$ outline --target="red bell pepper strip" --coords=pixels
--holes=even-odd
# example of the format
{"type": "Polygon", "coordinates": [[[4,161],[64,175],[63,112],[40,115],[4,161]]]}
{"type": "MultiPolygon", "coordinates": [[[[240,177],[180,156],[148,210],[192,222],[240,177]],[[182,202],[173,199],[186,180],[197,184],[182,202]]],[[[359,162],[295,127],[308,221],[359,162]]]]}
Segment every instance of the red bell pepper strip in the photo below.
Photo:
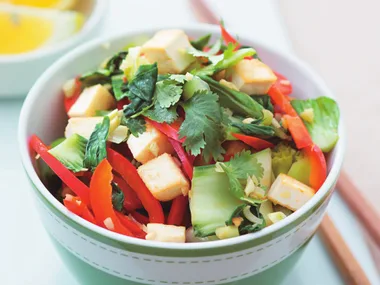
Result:
{"type": "Polygon", "coordinates": [[[138,222],[142,224],[148,224],[149,222],[149,218],[144,215],[140,214],[139,212],[133,211],[129,213],[131,214],[130,215],[138,222]]]}
{"type": "Polygon", "coordinates": [[[289,101],[286,97],[276,85],[271,85],[273,86],[269,89],[268,94],[275,105],[279,107],[282,112],[293,117],[298,116],[297,112],[294,109],[289,101]]]}
{"type": "Polygon", "coordinates": [[[241,45],[240,44],[234,37],[229,34],[221,22],[220,27],[221,31],[221,35],[224,41],[227,45],[231,43],[232,44],[236,45],[235,50],[239,49],[241,45]]]}
{"type": "Polygon", "coordinates": [[[52,170],[76,195],[80,197],[81,201],[85,203],[86,205],[90,206],[90,191],[88,187],[80,180],[57,159],[52,155],[48,152],[48,148],[43,143],[35,134],[30,139],[29,143],[31,148],[39,155],[52,170]]]}
{"type": "Polygon", "coordinates": [[[117,109],[119,110],[123,110],[124,106],[124,105],[128,105],[130,102],[131,101],[127,98],[125,98],[121,99],[121,100],[117,102],[117,109]]]}
{"type": "Polygon", "coordinates": [[[290,82],[286,77],[279,73],[275,71],[273,71],[277,78],[276,82],[274,84],[284,95],[288,95],[292,93],[292,86],[290,82]]]}
{"type": "Polygon", "coordinates": [[[301,149],[307,146],[309,146],[313,144],[313,142],[307,129],[299,116],[293,117],[288,115],[284,115],[283,118],[284,119],[295,143],[298,149],[301,149]]]}
{"type": "Polygon", "coordinates": [[[132,220],[127,216],[126,216],[119,212],[115,211],[115,213],[118,218],[123,225],[128,229],[137,237],[143,239],[145,239],[146,233],[142,230],[141,225],[138,225],[137,222],[136,222],[132,220]]]}
{"type": "Polygon", "coordinates": [[[273,148],[274,146],[275,145],[265,140],[251,136],[249,136],[241,134],[236,133],[232,133],[233,136],[238,139],[250,146],[256,150],[262,150],[268,148],[273,148]]]}
{"type": "Polygon", "coordinates": [[[65,95],[64,101],[64,105],[66,113],[68,113],[71,108],[75,103],[79,97],[81,93],[81,82],[80,82],[78,77],[76,78],[75,79],[75,88],[73,92],[73,95],[69,98],[68,99],[65,95]]]}
{"type": "Polygon", "coordinates": [[[306,147],[302,149],[305,151],[306,157],[308,157],[310,161],[311,165],[311,169],[310,180],[309,182],[311,187],[317,191],[319,190],[319,189],[323,184],[326,179],[327,175],[327,167],[325,157],[323,153],[319,147],[317,145],[313,144],[313,145],[306,146],[306,147]]]}
{"type": "Polygon", "coordinates": [[[131,187],[136,193],[138,197],[149,214],[150,222],[155,223],[164,223],[165,221],[163,210],[160,202],[156,199],[154,197],[140,177],[134,165],[124,157],[115,151],[109,148],[107,150],[109,162],[117,173],[119,173],[123,178],[131,187]]]}
{"type": "Polygon", "coordinates": [[[81,201],[80,198],[67,194],[63,201],[64,204],[67,209],[77,215],[81,217],[94,224],[96,224],[95,218],[88,208],[86,204],[81,201]]]}
{"type": "Polygon", "coordinates": [[[175,225],[179,226],[183,224],[182,223],[184,219],[185,213],[187,209],[188,201],[188,197],[181,195],[180,195],[173,200],[169,214],[167,222],[167,224],[171,225],[175,225]]]}
{"type": "Polygon", "coordinates": [[[114,181],[119,187],[123,193],[125,197],[123,207],[129,211],[133,211],[137,209],[142,207],[141,201],[138,199],[137,195],[132,189],[125,181],[125,180],[118,175],[114,175],[114,181]]]}
{"type": "Polygon", "coordinates": [[[178,156],[180,160],[184,171],[190,180],[192,179],[193,175],[193,164],[194,160],[192,155],[192,160],[189,156],[185,151],[183,148],[181,143],[171,138],[168,138],[170,143],[171,143],[178,156]]]}
{"type": "Polygon", "coordinates": [[[180,121],[176,121],[170,125],[166,123],[159,123],[146,118],[146,121],[150,124],[168,137],[173,139],[182,143],[185,141],[185,138],[179,139],[178,134],[178,133],[181,123],[180,121]]]}
{"type": "Polygon", "coordinates": [[[112,203],[112,188],[111,183],[113,179],[112,168],[109,162],[105,158],[96,168],[92,177],[90,185],[90,198],[92,207],[96,221],[100,224],[104,225],[108,229],[115,232],[125,235],[129,236],[133,236],[132,232],[123,225],[118,218],[115,213],[112,203]],[[111,225],[107,223],[111,223],[111,225]]]}

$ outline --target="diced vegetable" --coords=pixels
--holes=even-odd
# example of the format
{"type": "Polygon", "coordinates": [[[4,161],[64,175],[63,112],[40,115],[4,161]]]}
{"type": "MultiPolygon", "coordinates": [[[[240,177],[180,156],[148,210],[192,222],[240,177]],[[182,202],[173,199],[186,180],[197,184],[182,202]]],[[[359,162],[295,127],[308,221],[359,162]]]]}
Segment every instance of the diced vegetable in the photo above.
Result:
{"type": "Polygon", "coordinates": [[[239,231],[238,227],[234,226],[224,226],[216,229],[215,232],[216,236],[220,239],[226,239],[235,237],[239,236],[239,231]]]}
{"type": "Polygon", "coordinates": [[[273,205],[271,201],[269,200],[267,200],[260,204],[259,211],[260,213],[263,217],[267,226],[271,225],[273,223],[269,217],[269,213],[270,215],[273,211],[273,205]]]}
{"type": "Polygon", "coordinates": [[[286,219],[286,215],[284,213],[280,212],[276,212],[268,214],[268,218],[273,224],[278,222],[284,219],[285,217],[286,219]]]}

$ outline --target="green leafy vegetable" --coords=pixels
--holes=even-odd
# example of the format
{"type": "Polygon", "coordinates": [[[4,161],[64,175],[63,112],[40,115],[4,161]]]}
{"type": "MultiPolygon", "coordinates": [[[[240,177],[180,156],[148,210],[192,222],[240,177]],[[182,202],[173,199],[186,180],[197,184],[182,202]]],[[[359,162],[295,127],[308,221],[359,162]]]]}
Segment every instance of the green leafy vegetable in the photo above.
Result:
{"type": "Polygon", "coordinates": [[[222,60],[223,60],[224,56],[223,54],[219,55],[215,55],[220,51],[222,44],[222,40],[220,39],[215,42],[215,44],[209,49],[211,50],[205,51],[199,50],[192,47],[191,46],[188,50],[188,53],[195,57],[201,57],[206,58],[214,65],[215,65],[222,60]]]}
{"type": "Polygon", "coordinates": [[[50,144],[50,148],[53,148],[57,146],[61,143],[67,139],[63,137],[61,138],[59,138],[55,140],[50,144]]]}
{"type": "Polygon", "coordinates": [[[179,130],[180,139],[186,137],[184,144],[186,150],[196,156],[200,154],[203,148],[203,154],[205,161],[209,161],[212,157],[216,161],[221,158],[224,151],[221,145],[223,138],[222,123],[221,125],[222,118],[221,109],[218,102],[218,96],[212,92],[206,91],[202,91],[195,94],[195,95],[185,102],[182,105],[186,113],[186,117],[179,130]]]}
{"type": "Polygon", "coordinates": [[[267,95],[255,95],[250,97],[254,99],[254,100],[262,106],[263,106],[263,108],[268,110],[274,113],[274,109],[269,96],[267,95]]]}
{"type": "Polygon", "coordinates": [[[287,174],[293,163],[295,159],[296,151],[296,150],[292,148],[292,147],[285,143],[279,143],[272,151],[272,169],[275,176],[276,177],[281,173],[287,174]]]}
{"type": "Polygon", "coordinates": [[[147,110],[142,114],[154,121],[161,123],[165,122],[170,124],[177,120],[178,116],[176,109],[176,105],[169,108],[162,108],[158,102],[156,101],[152,109],[147,110]]]}
{"type": "Polygon", "coordinates": [[[139,67],[135,77],[129,84],[129,90],[127,95],[131,102],[130,104],[124,107],[124,116],[129,117],[140,112],[145,108],[151,105],[152,103],[154,93],[156,84],[158,71],[156,62],[155,64],[149,65],[142,65],[139,67]]]}
{"type": "Polygon", "coordinates": [[[248,95],[242,92],[231,89],[223,85],[218,82],[207,76],[200,76],[202,80],[209,84],[211,90],[219,95],[219,101],[221,106],[229,109],[235,114],[240,115],[245,117],[260,118],[263,116],[262,109],[263,111],[263,107],[248,95]]]}
{"type": "Polygon", "coordinates": [[[120,74],[123,72],[120,70],[120,66],[122,62],[126,57],[128,53],[128,51],[121,51],[109,59],[104,68],[110,71],[112,75],[120,74]]]}
{"type": "Polygon", "coordinates": [[[298,114],[302,114],[303,110],[311,108],[314,113],[314,118],[312,122],[310,122],[303,120],[313,140],[313,142],[319,146],[323,152],[328,152],[332,150],[339,138],[338,131],[338,127],[340,114],[339,109],[337,103],[333,99],[326,97],[320,97],[316,99],[302,100],[292,100],[291,103],[293,107],[294,107],[298,114]]]}
{"type": "Polygon", "coordinates": [[[133,118],[122,118],[122,125],[123,125],[127,126],[132,135],[138,137],[140,133],[141,134],[146,131],[146,127],[144,118],[140,116],[139,117],[133,118]]]}
{"type": "Polygon", "coordinates": [[[109,70],[105,69],[100,69],[98,70],[93,72],[89,72],[82,75],[79,79],[79,80],[82,84],[83,87],[88,87],[93,86],[99,84],[107,84],[111,83],[111,79],[110,77],[111,73],[109,70]]]}
{"type": "Polygon", "coordinates": [[[125,198],[124,194],[116,183],[112,183],[112,200],[113,208],[118,211],[122,211],[125,198]]]}
{"type": "Polygon", "coordinates": [[[205,46],[206,47],[209,42],[211,38],[211,34],[206,34],[208,35],[205,35],[196,40],[192,41],[191,40],[191,44],[195,49],[199,50],[203,50],[205,46]]]}
{"type": "Polygon", "coordinates": [[[107,138],[109,134],[110,123],[110,119],[107,115],[103,119],[102,123],[97,124],[89,139],[87,143],[86,150],[84,158],[84,167],[91,169],[95,169],[102,160],[107,157],[106,144],[107,138]]]}
{"type": "Polygon", "coordinates": [[[156,99],[159,104],[162,108],[168,108],[174,105],[178,102],[181,97],[182,91],[182,87],[174,84],[170,81],[166,80],[157,82],[155,92],[156,99]]]}
{"type": "Polygon", "coordinates": [[[57,145],[53,148],[48,151],[55,157],[68,169],[74,172],[81,172],[85,167],[84,162],[87,140],[81,136],[77,134],[73,134],[73,135],[66,139],[62,142],[57,145]]]}
{"type": "Polygon", "coordinates": [[[217,168],[221,167],[222,171],[227,175],[230,185],[230,190],[235,197],[241,200],[251,203],[255,203],[259,201],[245,197],[244,188],[248,177],[255,176],[259,180],[263,177],[264,169],[254,156],[250,151],[242,151],[234,156],[228,163],[222,163],[218,162],[216,165],[217,168]]]}
{"type": "Polygon", "coordinates": [[[240,120],[236,119],[234,119],[231,124],[233,127],[237,127],[239,130],[245,134],[253,136],[264,136],[271,137],[275,135],[275,133],[272,126],[268,126],[260,125],[261,120],[254,121],[250,123],[244,123],[240,120]]]}
{"type": "Polygon", "coordinates": [[[111,81],[113,92],[116,100],[119,101],[127,96],[127,93],[129,89],[128,87],[128,83],[124,81],[124,75],[120,74],[122,75],[118,75],[112,76],[111,81]]]}

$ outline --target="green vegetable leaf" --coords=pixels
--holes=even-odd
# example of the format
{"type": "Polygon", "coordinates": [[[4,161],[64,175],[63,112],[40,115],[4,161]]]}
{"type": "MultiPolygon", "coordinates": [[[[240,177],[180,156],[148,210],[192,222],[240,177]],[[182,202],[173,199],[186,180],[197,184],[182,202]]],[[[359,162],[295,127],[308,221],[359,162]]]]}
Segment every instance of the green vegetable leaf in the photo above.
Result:
{"type": "Polygon", "coordinates": [[[99,163],[105,158],[107,157],[106,144],[107,138],[109,134],[110,123],[110,119],[107,115],[103,119],[102,123],[97,124],[89,139],[87,143],[86,150],[84,158],[84,166],[87,168],[92,169],[96,168],[99,163]]]}
{"type": "Polygon", "coordinates": [[[209,159],[219,160],[224,152],[221,144],[223,140],[222,119],[221,109],[219,104],[217,95],[209,91],[202,91],[200,92],[196,92],[193,97],[186,101],[182,105],[186,113],[186,117],[180,128],[179,133],[180,138],[186,138],[184,144],[186,150],[196,156],[200,154],[203,148],[203,156],[206,162],[211,160],[209,159]]]}
{"type": "Polygon", "coordinates": [[[245,117],[260,118],[263,116],[263,107],[248,95],[242,92],[231,89],[223,85],[218,82],[207,76],[201,76],[201,79],[208,83],[212,91],[219,95],[219,101],[221,106],[229,109],[235,114],[240,115],[245,117]]]}
{"type": "Polygon", "coordinates": [[[143,111],[146,108],[152,105],[153,101],[153,97],[156,85],[158,71],[156,62],[155,64],[149,65],[141,65],[138,69],[134,79],[130,82],[128,86],[129,90],[127,95],[131,102],[130,104],[125,106],[123,110],[125,117],[129,117],[143,111]]]}
{"type": "Polygon", "coordinates": [[[111,81],[113,92],[116,100],[119,101],[124,98],[127,97],[129,88],[128,87],[128,83],[124,81],[124,75],[120,74],[122,75],[118,75],[112,76],[111,81]]]}
{"type": "Polygon", "coordinates": [[[222,60],[223,60],[224,56],[223,54],[219,55],[215,55],[220,51],[222,44],[222,40],[220,39],[215,42],[215,44],[209,49],[211,50],[205,51],[199,50],[192,47],[191,46],[188,50],[188,53],[195,57],[204,57],[208,59],[211,63],[215,65],[216,64],[222,60]]]}
{"type": "Polygon", "coordinates": [[[118,211],[122,211],[124,203],[125,198],[124,194],[116,183],[112,183],[112,200],[113,208],[118,211]]]}
{"type": "Polygon", "coordinates": [[[303,119],[304,122],[313,140],[313,142],[319,146],[323,152],[328,152],[332,150],[339,138],[338,131],[339,120],[340,114],[339,109],[337,103],[333,99],[326,97],[320,97],[316,99],[302,100],[292,100],[291,103],[293,107],[294,107],[298,114],[302,114],[303,111],[310,108],[313,110],[314,116],[313,121],[309,122],[303,119]]]}
{"type": "Polygon", "coordinates": [[[152,109],[147,110],[142,114],[154,121],[161,123],[165,122],[170,124],[177,120],[178,116],[176,109],[176,105],[169,108],[165,108],[161,107],[159,103],[156,101],[152,109]]]}
{"type": "Polygon", "coordinates": [[[123,117],[122,120],[122,125],[123,125],[127,126],[129,130],[132,134],[133,135],[137,137],[141,134],[146,131],[146,127],[144,118],[140,116],[139,116],[135,118],[127,118],[123,117]]]}
{"type": "Polygon", "coordinates": [[[126,57],[128,53],[127,51],[121,51],[109,59],[104,68],[110,71],[112,75],[120,74],[123,72],[120,70],[120,66],[122,62],[126,57]]]}
{"type": "Polygon", "coordinates": [[[174,105],[178,102],[181,97],[182,91],[182,87],[174,84],[170,81],[166,80],[165,81],[161,81],[156,84],[155,94],[158,104],[163,108],[169,108],[169,107],[174,105]]]}
{"type": "Polygon", "coordinates": [[[274,130],[272,126],[266,126],[260,125],[254,122],[247,124],[240,121],[238,122],[232,122],[231,126],[236,127],[242,132],[247,135],[256,136],[267,136],[271,137],[275,135],[275,134],[274,130]]]}
{"type": "Polygon", "coordinates": [[[93,86],[99,84],[107,84],[111,83],[111,79],[110,77],[111,73],[109,70],[105,69],[98,69],[100,70],[84,73],[79,79],[79,80],[82,84],[83,87],[88,87],[93,86]]]}
{"type": "Polygon", "coordinates": [[[205,48],[209,42],[211,38],[211,34],[206,34],[208,35],[205,35],[196,40],[192,41],[191,40],[191,44],[195,49],[199,50],[203,50],[204,46],[205,48]]]}
{"type": "Polygon", "coordinates": [[[175,81],[181,84],[184,84],[187,79],[186,75],[178,74],[173,74],[168,77],[166,78],[174,81],[175,81]]]}
{"type": "Polygon", "coordinates": [[[274,109],[269,96],[267,95],[255,95],[250,97],[254,99],[254,100],[262,106],[263,106],[263,108],[268,110],[274,113],[274,109]]]}
{"type": "Polygon", "coordinates": [[[73,134],[73,135],[63,141],[48,151],[55,157],[68,169],[74,172],[78,172],[82,171],[85,167],[84,162],[87,140],[81,136],[77,134],[73,134]]]}

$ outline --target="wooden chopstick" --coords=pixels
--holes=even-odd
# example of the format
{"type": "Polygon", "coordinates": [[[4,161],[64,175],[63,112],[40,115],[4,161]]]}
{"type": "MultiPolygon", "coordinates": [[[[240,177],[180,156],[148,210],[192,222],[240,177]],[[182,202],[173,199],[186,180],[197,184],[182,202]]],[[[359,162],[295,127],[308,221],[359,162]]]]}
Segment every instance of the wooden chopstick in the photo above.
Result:
{"type": "Polygon", "coordinates": [[[323,240],[340,272],[342,276],[345,280],[345,284],[352,285],[369,285],[371,284],[363,270],[360,265],[351,252],[344,240],[328,215],[326,215],[323,220],[321,224],[319,229],[323,240]]]}
{"type": "Polygon", "coordinates": [[[343,171],[342,171],[338,180],[337,184],[337,188],[341,196],[359,219],[362,225],[368,232],[375,244],[380,248],[380,216],[373,207],[370,203],[353,183],[347,174],[343,171]]]}
{"type": "MultiPolygon", "coordinates": [[[[358,285],[365,285],[370,283],[358,262],[352,254],[339,232],[335,227],[328,215],[326,215],[320,226],[322,237],[340,271],[342,276],[346,279],[347,284],[358,285]]],[[[379,246],[380,244],[380,220],[372,208],[357,189],[351,182],[343,171],[338,181],[338,189],[342,196],[361,220],[363,224],[374,238],[379,246]]],[[[202,0],[190,0],[190,4],[196,16],[200,22],[215,24],[219,23],[218,19],[206,3],[202,0]]]]}

